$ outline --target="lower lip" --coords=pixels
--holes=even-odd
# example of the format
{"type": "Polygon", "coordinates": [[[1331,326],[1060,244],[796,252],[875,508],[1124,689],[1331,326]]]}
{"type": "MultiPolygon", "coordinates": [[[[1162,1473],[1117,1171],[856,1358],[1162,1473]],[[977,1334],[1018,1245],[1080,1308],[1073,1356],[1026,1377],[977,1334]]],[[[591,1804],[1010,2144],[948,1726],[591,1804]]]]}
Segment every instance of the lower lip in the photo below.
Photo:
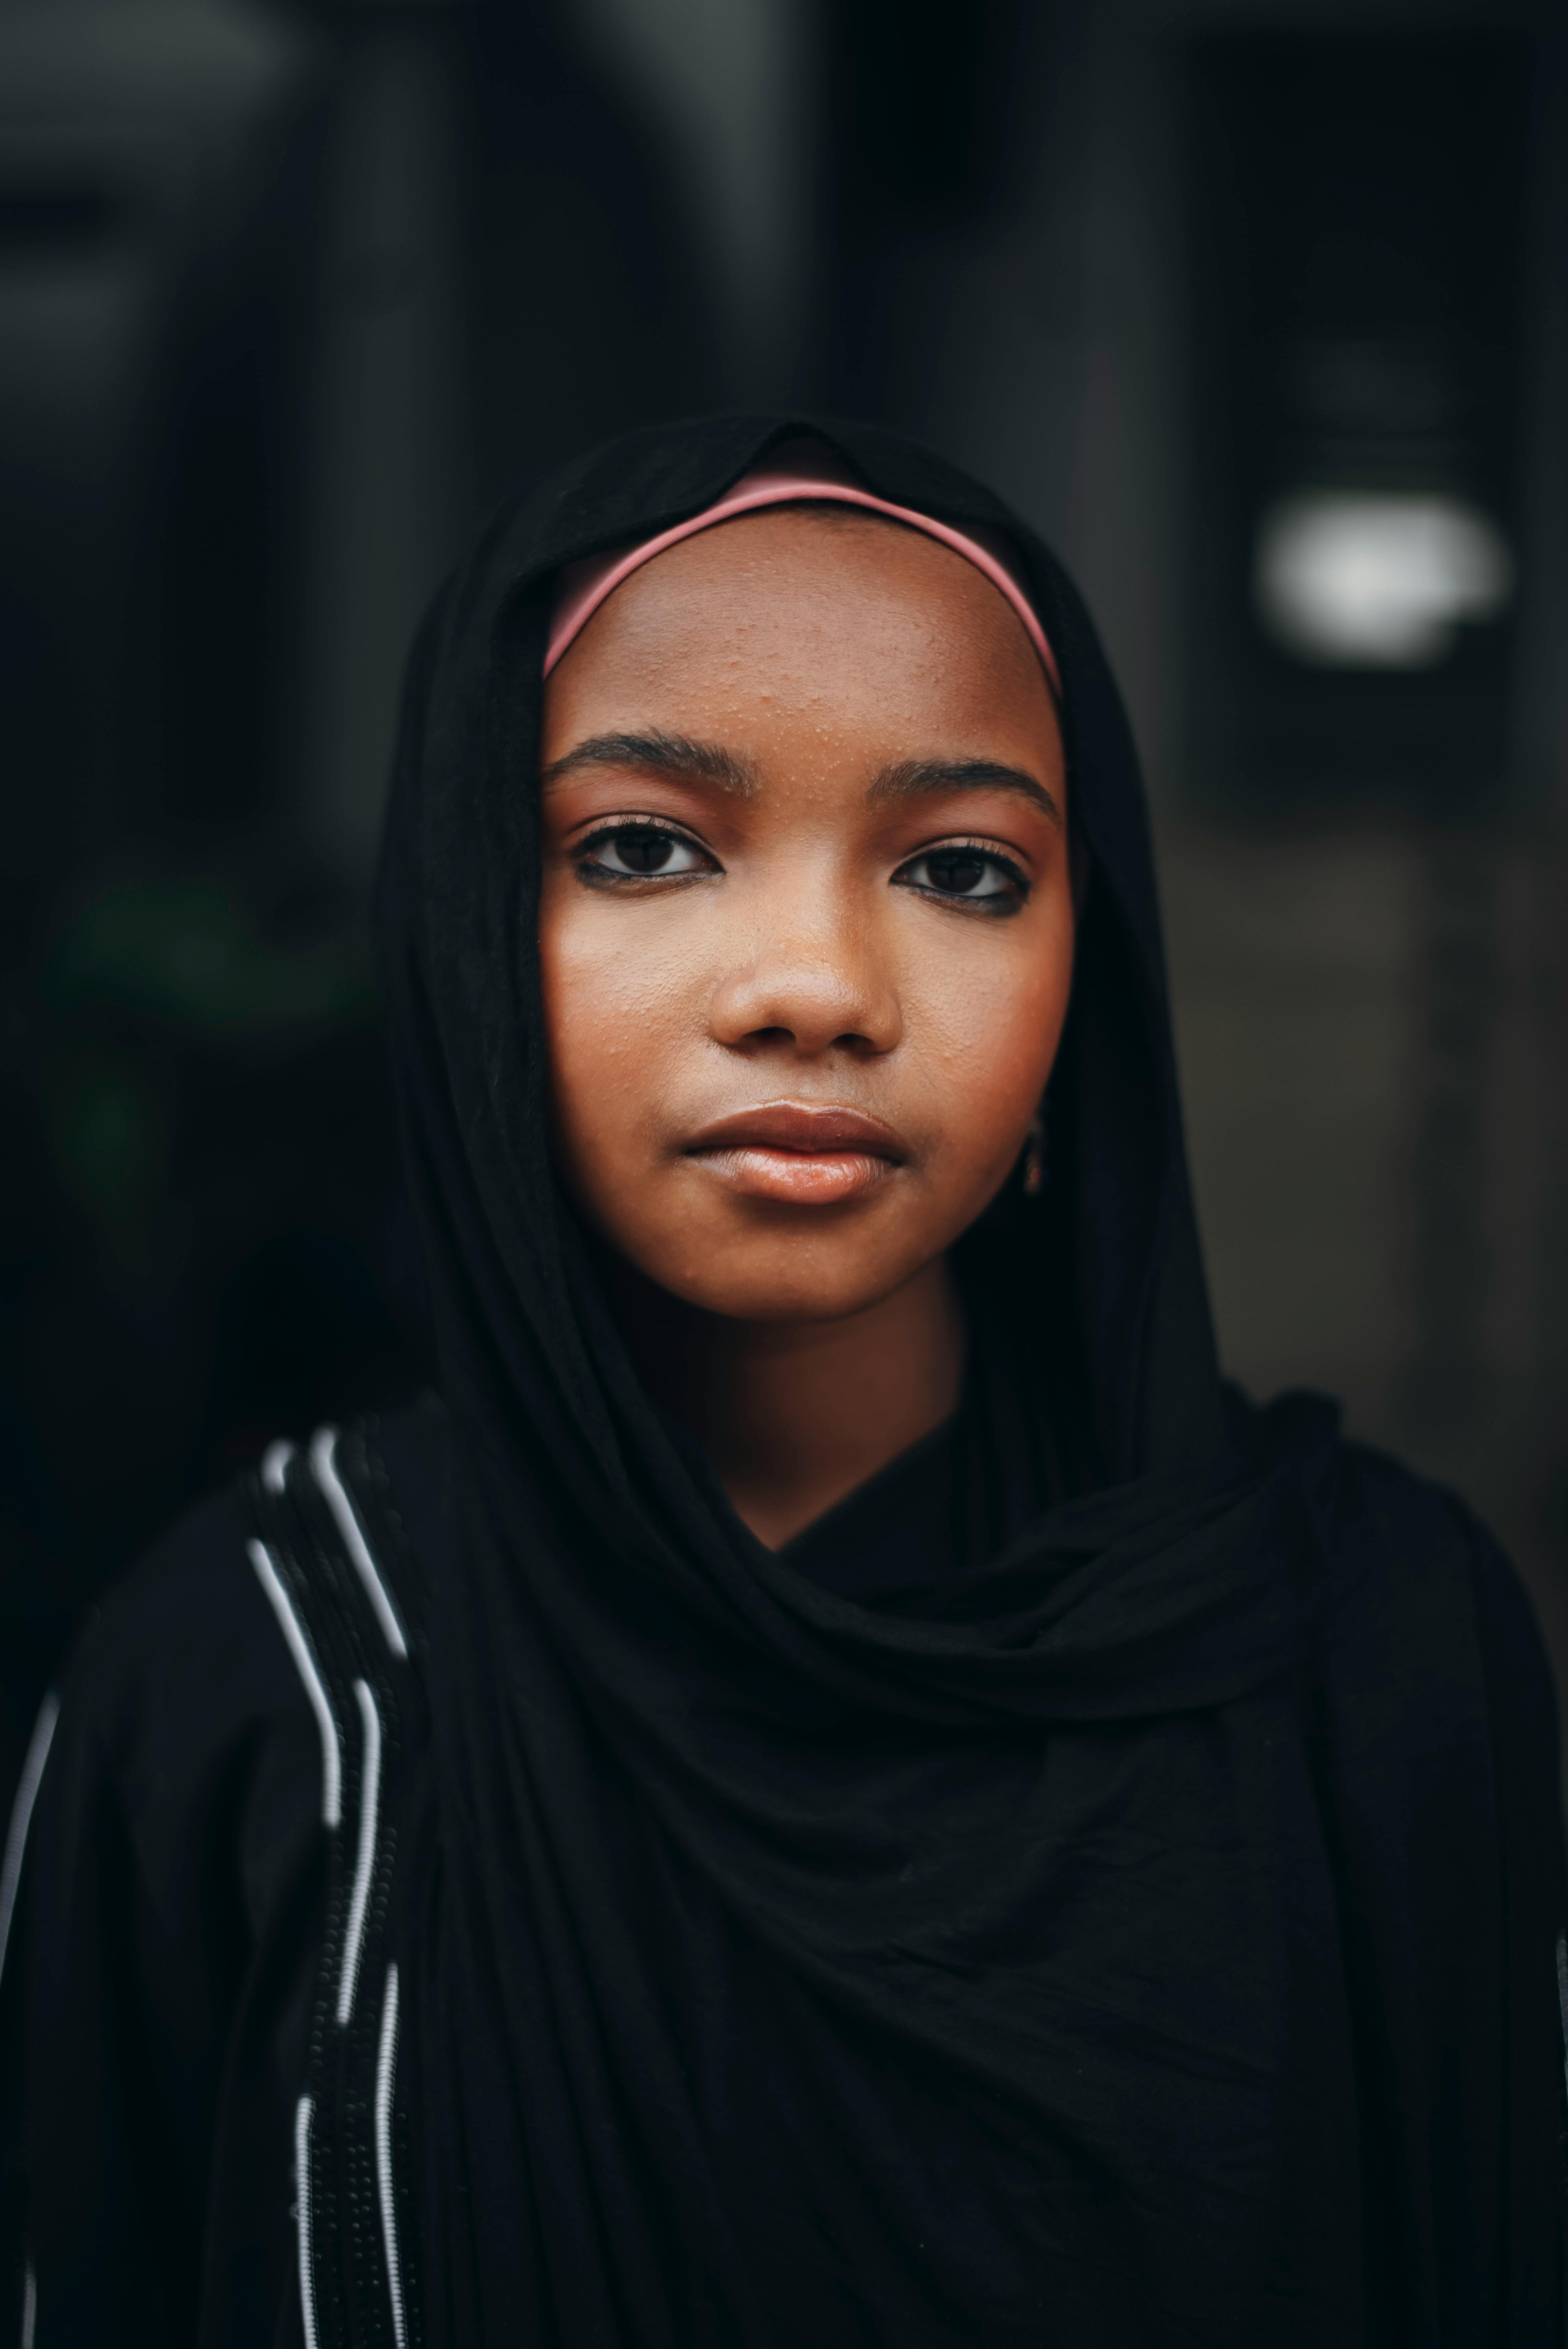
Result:
{"type": "Polygon", "coordinates": [[[885,1182],[894,1171],[892,1160],[868,1154],[850,1152],[810,1153],[756,1145],[745,1145],[693,1154],[737,1195],[806,1206],[830,1206],[860,1198],[885,1182]]]}

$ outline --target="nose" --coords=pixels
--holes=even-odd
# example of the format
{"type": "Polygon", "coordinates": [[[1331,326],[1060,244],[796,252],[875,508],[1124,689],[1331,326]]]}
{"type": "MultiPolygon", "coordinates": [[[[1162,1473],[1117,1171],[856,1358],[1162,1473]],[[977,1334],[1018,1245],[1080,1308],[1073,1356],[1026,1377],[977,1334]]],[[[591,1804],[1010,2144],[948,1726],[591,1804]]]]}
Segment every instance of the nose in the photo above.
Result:
{"type": "Polygon", "coordinates": [[[766,931],[758,936],[755,921],[737,959],[719,982],[710,1005],[710,1030],[717,1040],[736,1050],[777,1048],[804,1059],[840,1050],[859,1058],[875,1058],[893,1050],[903,1036],[903,1020],[897,988],[868,908],[853,903],[853,892],[822,887],[820,874],[814,882],[784,898],[773,894],[766,931]]]}

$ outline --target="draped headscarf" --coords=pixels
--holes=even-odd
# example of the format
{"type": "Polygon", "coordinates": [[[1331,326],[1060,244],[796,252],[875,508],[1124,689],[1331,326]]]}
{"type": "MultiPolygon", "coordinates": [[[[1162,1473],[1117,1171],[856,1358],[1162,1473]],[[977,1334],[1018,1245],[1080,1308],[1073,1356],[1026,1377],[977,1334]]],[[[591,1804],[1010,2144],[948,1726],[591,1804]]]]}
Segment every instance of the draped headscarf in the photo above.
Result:
{"type": "Polygon", "coordinates": [[[445,590],[415,647],[377,911],[389,1030],[457,1458],[454,1549],[433,1589],[428,1636],[431,1792],[404,1945],[427,2330],[433,2343],[617,2349],[1148,2344],[1359,2340],[1363,2300],[1352,2035],[1331,1873],[1300,1730],[1301,1674],[1323,1577],[1333,1420],[1305,1405],[1264,1422],[1226,1403],[1218,1374],[1184,1153],[1151,855],[1137,761],[1116,690],[1079,596],[1041,543],[985,491],[920,447],[859,423],[731,417],[641,431],[550,475],[502,513],[445,590]],[[1041,1355],[1082,1413],[1090,1469],[1023,1536],[934,1599],[865,1607],[818,1587],[723,1512],[634,1374],[550,1162],[536,921],[542,665],[561,573],[696,514],[802,434],[880,499],[1006,544],[1057,660],[1072,818],[1088,867],[1071,1011],[1049,1091],[1048,1180],[1010,1227],[1009,1272],[1041,1355]]]}

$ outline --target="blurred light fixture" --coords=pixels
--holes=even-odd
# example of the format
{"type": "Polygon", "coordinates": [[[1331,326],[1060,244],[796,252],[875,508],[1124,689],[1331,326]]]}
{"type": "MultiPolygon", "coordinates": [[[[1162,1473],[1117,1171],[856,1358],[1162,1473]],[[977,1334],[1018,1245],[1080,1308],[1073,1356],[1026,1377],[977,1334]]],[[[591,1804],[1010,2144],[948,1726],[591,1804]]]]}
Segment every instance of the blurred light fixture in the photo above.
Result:
{"type": "Polygon", "coordinates": [[[1477,506],[1443,492],[1381,493],[1326,489],[1296,492],[1264,512],[1257,533],[1253,587],[1258,613],[1276,643],[1301,661],[1323,667],[1410,670],[1434,667],[1452,651],[1460,626],[1494,618],[1507,606],[1513,586],[1513,560],[1499,526],[1477,506]]]}
{"type": "Polygon", "coordinates": [[[1542,51],[1520,24],[1357,23],[1355,10],[1319,30],[1260,24],[1202,26],[1182,40],[1189,101],[1195,490],[1192,553],[1191,790],[1214,804],[1295,821],[1308,809],[1387,804],[1452,817],[1495,808],[1512,787],[1526,450],[1528,317],[1545,292],[1532,262],[1542,51]]]}

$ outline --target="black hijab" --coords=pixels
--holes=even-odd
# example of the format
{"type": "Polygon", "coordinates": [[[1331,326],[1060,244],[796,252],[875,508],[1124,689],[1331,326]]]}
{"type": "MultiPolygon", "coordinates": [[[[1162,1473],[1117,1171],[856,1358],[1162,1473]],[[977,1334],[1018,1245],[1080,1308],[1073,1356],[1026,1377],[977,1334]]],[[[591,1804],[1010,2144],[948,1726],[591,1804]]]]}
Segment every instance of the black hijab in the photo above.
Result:
{"type": "Polygon", "coordinates": [[[503,512],[438,602],[413,658],[377,908],[389,1025],[459,1471],[459,1548],[434,1595],[426,1661],[434,1755],[418,1900],[404,1933],[427,2318],[432,2342],[634,2349],[1197,2343],[1361,2339],[1364,2268],[1353,2033],[1328,1849],[1301,1723],[1304,1674],[1325,1578],[1336,1438],[1326,1409],[1255,1421],[1225,1402],[1217,1371],[1184,1156],[1150,849],[1136,759],[1116,691],[1079,597],[1042,545],[984,490],[917,446],[861,425],[727,417],[635,434],[554,473],[503,512]],[[883,498],[1010,539],[1060,665],[1071,808],[1089,864],[1070,1020],[1051,1085],[1046,1193],[1008,1209],[1013,1300],[1085,1429],[1078,1486],[989,1562],[909,1606],[856,1606],[769,1556],[717,1501],[634,1374],[549,1162],[535,922],[541,662],[557,569],[705,508],[778,443],[810,430],[883,498]]]}

